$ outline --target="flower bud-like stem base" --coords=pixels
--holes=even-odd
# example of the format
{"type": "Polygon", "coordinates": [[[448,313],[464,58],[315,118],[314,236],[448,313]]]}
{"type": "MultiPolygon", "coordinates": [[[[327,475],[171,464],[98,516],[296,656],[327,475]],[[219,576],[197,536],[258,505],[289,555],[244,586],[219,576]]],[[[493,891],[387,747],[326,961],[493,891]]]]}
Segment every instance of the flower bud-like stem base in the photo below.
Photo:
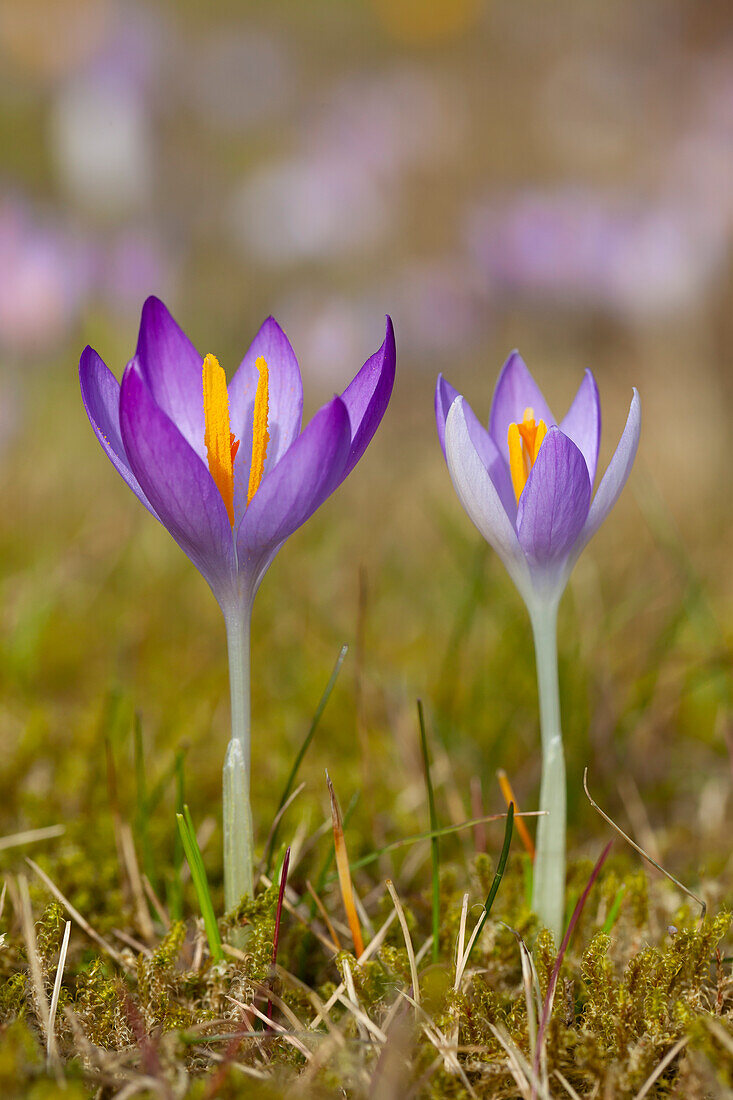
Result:
{"type": "Polygon", "coordinates": [[[223,826],[224,848],[223,853],[225,909],[228,913],[238,905],[243,896],[250,896],[253,891],[253,830],[250,797],[250,666],[249,617],[227,616],[226,621],[231,699],[231,739],[228,746],[223,771],[223,826]]]}
{"type": "Polygon", "coordinates": [[[560,713],[557,644],[557,604],[538,607],[531,614],[536,657],[542,746],[542,771],[539,809],[547,814],[538,819],[537,838],[533,885],[533,910],[553,933],[556,945],[561,942],[564,924],[566,849],[566,777],[560,713]]]}

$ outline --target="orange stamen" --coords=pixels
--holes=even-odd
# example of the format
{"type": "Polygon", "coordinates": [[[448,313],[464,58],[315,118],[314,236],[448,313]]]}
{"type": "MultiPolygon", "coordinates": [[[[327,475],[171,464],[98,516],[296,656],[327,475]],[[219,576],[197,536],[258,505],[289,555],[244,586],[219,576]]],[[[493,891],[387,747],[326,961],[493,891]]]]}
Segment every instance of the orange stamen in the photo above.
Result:
{"type": "Polygon", "coordinates": [[[263,357],[258,357],[256,364],[259,374],[259,378],[255,398],[253,420],[252,452],[250,470],[247,499],[248,506],[259,487],[262,479],[270,436],[268,430],[269,398],[269,373],[266,361],[263,357]]]}
{"type": "Polygon", "coordinates": [[[510,424],[507,437],[510,461],[510,472],[515,495],[518,503],[542,443],[547,433],[547,427],[543,419],[536,423],[533,409],[529,407],[525,409],[522,422],[510,424]]]}
{"type": "Polygon", "coordinates": [[[205,426],[205,443],[210,473],[221,494],[232,526],[234,525],[234,510],[233,501],[234,487],[233,466],[239,443],[230,431],[229,403],[225,372],[214,355],[207,354],[203,362],[203,395],[205,426]]]}

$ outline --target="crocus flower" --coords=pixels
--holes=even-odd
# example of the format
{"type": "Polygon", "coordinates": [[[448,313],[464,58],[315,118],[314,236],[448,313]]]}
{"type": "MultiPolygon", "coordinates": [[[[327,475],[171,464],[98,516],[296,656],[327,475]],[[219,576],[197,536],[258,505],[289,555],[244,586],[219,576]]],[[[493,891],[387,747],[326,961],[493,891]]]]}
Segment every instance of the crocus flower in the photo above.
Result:
{"type": "Polygon", "coordinates": [[[299,366],[285,334],[271,317],[263,324],[230,384],[214,355],[201,356],[161,302],[152,296],[144,304],[136,353],[126,368],[120,385],[93,348],[86,347],[80,360],[82,398],[92,427],[112,463],[141,502],[163,524],[207,580],[224,613],[227,633],[233,730],[224,765],[224,846],[225,902],[229,910],[252,889],[253,844],[250,805],[250,764],[249,632],[252,603],[265,572],[288,536],[304,523],[348,475],[363,454],[386,410],[394,381],[396,344],[390,319],[382,347],[370,357],[343,393],[325,404],[301,432],[303,393],[299,366]]]}
{"type": "Polygon", "coordinates": [[[91,346],[84,349],[79,366],[82,397],[92,427],[112,463],[141,502],[163,524],[207,580],[226,615],[247,610],[266,571],[285,540],[306,521],[347,476],[364,453],[386,409],[395,376],[395,343],[390,320],[382,347],[365,364],[344,392],[319,410],[305,429],[301,430],[303,394],[299,366],[287,337],[272,317],[265,321],[227,388],[224,372],[213,355],[201,356],[161,301],[151,296],[144,304],[136,353],[125,369],[121,386],[91,346]]]}
{"type": "Polygon", "coordinates": [[[500,556],[531,612],[538,603],[557,603],[579,554],[612,509],[630,473],[638,445],[641,419],[639,395],[634,391],[627,422],[615,452],[593,497],[601,434],[601,413],[597,384],[588,369],[567,414],[559,425],[518,351],[511,353],[497,381],[487,431],[463,397],[440,375],[434,399],[438,434],[456,491],[469,517],[500,556]]]}
{"type": "Polygon", "coordinates": [[[542,770],[539,821],[533,883],[533,908],[558,941],[563,927],[565,875],[566,787],[558,685],[556,628],[558,603],[579,554],[613,507],[630,473],[638,445],[640,429],[640,401],[634,390],[626,427],[596,492],[593,496],[600,441],[601,417],[597,385],[588,370],[566,415],[558,426],[544,397],[517,351],[508,358],[496,386],[487,430],[463,398],[441,375],[438,380],[435,399],[438,434],[456,491],[464,507],[479,531],[498,553],[527,605],[532,625],[535,646],[542,741],[542,770]]]}

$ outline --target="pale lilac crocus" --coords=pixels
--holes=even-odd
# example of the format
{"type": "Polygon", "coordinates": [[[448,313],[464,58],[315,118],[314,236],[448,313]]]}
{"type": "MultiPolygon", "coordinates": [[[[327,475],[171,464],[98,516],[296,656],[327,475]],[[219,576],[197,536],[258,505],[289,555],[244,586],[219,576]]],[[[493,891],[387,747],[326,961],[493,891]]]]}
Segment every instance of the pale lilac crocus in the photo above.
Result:
{"type": "Polygon", "coordinates": [[[597,384],[588,370],[567,413],[559,425],[520,355],[515,350],[507,360],[497,381],[487,430],[465,400],[441,375],[438,380],[435,401],[438,434],[456,491],[471,520],[500,557],[527,605],[532,623],[537,661],[543,757],[540,808],[548,813],[539,819],[534,885],[534,909],[557,936],[562,928],[564,905],[565,847],[565,769],[562,745],[557,672],[556,624],[558,604],[578,556],[614,506],[630,473],[639,442],[641,415],[639,396],[634,390],[626,425],[614,453],[594,495],[601,431],[601,413],[597,384]]]}
{"type": "Polygon", "coordinates": [[[224,372],[213,355],[202,357],[160,300],[151,296],[144,304],[136,352],[124,371],[121,386],[91,346],[83,351],[80,363],[81,391],[87,415],[108,458],[144,506],[161,522],[207,580],[222,609],[227,629],[232,709],[232,736],[224,769],[225,899],[228,909],[252,889],[252,843],[249,801],[250,716],[249,681],[249,634],[252,603],[265,572],[288,537],[305,522],[349,474],[363,454],[386,410],[395,377],[395,342],[389,317],[383,345],[366,362],[346,389],[322,407],[301,431],[303,392],[299,366],[287,337],[272,317],[264,322],[228,387],[224,372]]]}

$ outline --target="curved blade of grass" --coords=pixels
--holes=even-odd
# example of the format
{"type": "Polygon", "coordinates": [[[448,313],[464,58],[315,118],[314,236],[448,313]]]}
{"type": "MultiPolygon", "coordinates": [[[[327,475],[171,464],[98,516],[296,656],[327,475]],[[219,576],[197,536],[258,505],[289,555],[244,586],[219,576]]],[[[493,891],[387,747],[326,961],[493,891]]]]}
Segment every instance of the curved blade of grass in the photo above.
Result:
{"type": "MultiPolygon", "coordinates": [[[[601,854],[592,871],[588,881],[575,907],[563,939],[549,982],[538,1032],[534,1064],[535,1074],[538,1074],[545,1032],[549,1021],[560,971],[571,937],[585,905],[592,888],[610,851],[613,841],[609,841],[601,854]]],[[[533,1087],[532,1096],[536,1096],[536,1091],[533,1087]]]]}
{"type": "Polygon", "coordinates": [[[223,959],[221,940],[210,894],[205,868],[188,806],[184,805],[183,814],[177,813],[176,817],[184,851],[188,862],[202,915],[212,957],[216,963],[223,959]]]}
{"type": "Polygon", "coordinates": [[[432,890],[432,957],[434,962],[438,962],[439,952],[440,908],[439,857],[439,841],[436,834],[437,828],[437,819],[432,781],[430,771],[430,760],[427,743],[424,715],[422,700],[418,699],[417,704],[421,749],[423,760],[428,803],[431,838],[432,890]]]}
{"type": "MultiPolygon", "coordinates": [[[[386,845],[350,863],[350,869],[354,871],[370,864],[380,858],[385,853],[425,840],[444,837],[480,824],[504,819],[508,816],[506,812],[468,820],[455,825],[441,827],[433,831],[429,830],[393,841],[386,845]]],[[[522,817],[533,817],[540,816],[544,811],[523,811],[522,817]]],[[[333,881],[333,875],[325,881],[333,881]]],[[[514,816],[515,820],[519,815],[515,812],[514,816]]]]}
{"type": "MultiPolygon", "coordinates": [[[[333,689],[348,651],[348,645],[344,644],[341,648],[326,686],[313,716],[309,730],[296,757],[286,783],[277,808],[278,814],[284,806],[294,786],[299,769],[316,731],[333,689]]],[[[279,825],[279,821],[271,835],[265,859],[266,871],[269,877],[271,867],[272,857],[275,847],[279,825]]]]}
{"type": "Polygon", "coordinates": [[[356,907],[343,828],[343,821],[337,797],[327,770],[326,775],[331,808],[334,839],[334,849],[339,881],[343,903],[352,937],[357,959],[363,954],[364,946],[360,923],[356,907]]]}
{"type": "Polygon", "coordinates": [[[514,812],[514,805],[511,801],[509,805],[502,848],[494,877],[484,905],[484,910],[472,935],[471,944],[465,962],[464,970],[468,963],[475,943],[490,913],[505,871],[513,832],[514,812]]]}

